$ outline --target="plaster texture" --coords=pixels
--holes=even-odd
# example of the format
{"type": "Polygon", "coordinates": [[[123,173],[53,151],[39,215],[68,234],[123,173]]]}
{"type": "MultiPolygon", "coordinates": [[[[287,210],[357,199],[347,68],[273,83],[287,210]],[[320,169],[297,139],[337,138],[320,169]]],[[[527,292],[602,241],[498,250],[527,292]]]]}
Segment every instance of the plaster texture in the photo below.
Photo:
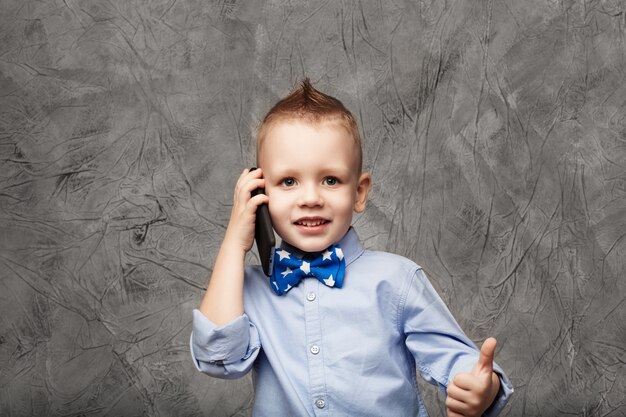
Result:
{"type": "MultiPolygon", "coordinates": [[[[433,283],[469,336],[478,343],[493,334],[499,342],[496,360],[507,370],[517,390],[504,416],[625,416],[626,264],[626,3],[619,0],[288,1],[284,0],[156,1],[0,0],[0,416],[249,416],[253,389],[250,377],[233,381],[215,380],[195,371],[187,349],[192,309],[199,304],[228,220],[234,183],[242,168],[254,164],[254,131],[264,113],[306,75],[318,88],[341,99],[358,117],[365,149],[365,167],[373,174],[374,186],[367,211],[354,220],[367,248],[393,251],[423,264],[433,283]]],[[[445,416],[442,393],[423,387],[431,416],[445,416]]]]}

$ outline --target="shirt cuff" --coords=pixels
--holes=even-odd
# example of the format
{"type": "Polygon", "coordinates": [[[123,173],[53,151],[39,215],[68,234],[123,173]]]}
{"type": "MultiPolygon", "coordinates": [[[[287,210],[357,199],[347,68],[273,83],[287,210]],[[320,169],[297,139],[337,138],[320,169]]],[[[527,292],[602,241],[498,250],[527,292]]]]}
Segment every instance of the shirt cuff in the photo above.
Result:
{"type": "Polygon", "coordinates": [[[260,347],[258,332],[245,313],[222,326],[218,327],[198,310],[194,308],[193,315],[192,333],[190,343],[191,353],[197,368],[202,370],[199,364],[203,362],[214,365],[223,366],[237,363],[249,359],[260,347]]]}

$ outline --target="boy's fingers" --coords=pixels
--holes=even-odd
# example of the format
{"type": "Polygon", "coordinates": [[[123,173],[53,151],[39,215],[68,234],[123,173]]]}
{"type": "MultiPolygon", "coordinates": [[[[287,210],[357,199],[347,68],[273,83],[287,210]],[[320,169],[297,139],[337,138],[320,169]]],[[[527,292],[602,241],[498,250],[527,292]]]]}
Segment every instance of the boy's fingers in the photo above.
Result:
{"type": "Polygon", "coordinates": [[[253,196],[250,200],[251,204],[254,206],[254,210],[255,210],[259,207],[258,206],[264,203],[268,203],[269,202],[269,198],[267,195],[263,194],[258,194],[260,195],[253,196]]]}
{"type": "Polygon", "coordinates": [[[455,375],[453,381],[454,386],[455,386],[457,391],[453,391],[455,396],[458,396],[458,392],[463,391],[468,391],[472,389],[475,385],[476,381],[476,376],[472,374],[463,372],[455,375]]]}
{"type": "Polygon", "coordinates": [[[235,193],[234,199],[240,203],[244,203],[250,199],[252,191],[258,188],[263,188],[265,184],[265,180],[262,178],[244,178],[237,186],[235,193]]]}
{"type": "Polygon", "coordinates": [[[247,168],[242,171],[237,181],[237,186],[238,186],[245,182],[247,178],[258,178],[262,177],[262,172],[260,168],[250,169],[247,168]]]}
{"type": "MultiPolygon", "coordinates": [[[[462,402],[467,402],[471,400],[471,392],[467,389],[461,386],[456,384],[457,379],[455,376],[454,382],[450,383],[447,387],[447,396],[455,399],[462,402]]],[[[466,386],[469,384],[461,382],[461,385],[466,386]]],[[[471,378],[473,378],[468,374],[464,374],[471,378]]],[[[471,386],[471,384],[468,385],[471,386]]]]}
{"type": "Polygon", "coordinates": [[[474,369],[473,375],[484,374],[488,374],[490,375],[493,370],[493,363],[497,342],[495,338],[491,337],[486,339],[481,348],[480,353],[479,359],[474,369]]]}
{"type": "Polygon", "coordinates": [[[470,411],[471,411],[469,406],[463,402],[448,396],[445,401],[446,408],[449,416],[452,415],[464,415],[470,411]],[[451,413],[457,413],[455,414],[449,414],[451,413]]]}

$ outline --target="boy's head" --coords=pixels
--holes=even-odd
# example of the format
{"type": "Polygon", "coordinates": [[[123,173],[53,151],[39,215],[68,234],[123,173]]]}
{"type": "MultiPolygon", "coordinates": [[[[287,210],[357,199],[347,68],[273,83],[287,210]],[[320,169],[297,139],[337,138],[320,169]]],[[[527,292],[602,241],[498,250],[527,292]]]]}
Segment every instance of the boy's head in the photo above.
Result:
{"type": "Polygon", "coordinates": [[[266,194],[270,197],[269,210],[275,230],[283,240],[304,251],[311,252],[321,251],[340,240],[351,225],[353,211],[360,212],[364,210],[371,183],[370,175],[362,172],[362,154],[358,129],[355,119],[339,100],[315,90],[307,79],[293,92],[274,106],[263,120],[257,135],[257,161],[264,174],[266,194]]]}
{"type": "Polygon", "coordinates": [[[309,79],[305,78],[299,87],[295,89],[286,97],[277,102],[265,116],[257,132],[257,160],[263,146],[264,140],[271,128],[278,123],[290,121],[296,121],[305,122],[311,125],[319,125],[325,122],[335,122],[337,126],[343,128],[353,140],[354,148],[354,155],[357,162],[356,171],[359,175],[362,170],[362,153],[360,133],[355,119],[351,112],[337,99],[319,91],[312,86],[309,79]]]}

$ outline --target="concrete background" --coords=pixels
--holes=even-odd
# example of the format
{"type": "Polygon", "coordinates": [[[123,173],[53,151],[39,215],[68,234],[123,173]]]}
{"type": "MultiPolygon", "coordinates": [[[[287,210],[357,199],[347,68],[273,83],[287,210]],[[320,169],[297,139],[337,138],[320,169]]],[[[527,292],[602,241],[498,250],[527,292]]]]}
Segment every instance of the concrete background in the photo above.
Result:
{"type": "MultiPolygon", "coordinates": [[[[367,168],[373,174],[374,186],[368,209],[354,223],[367,248],[395,251],[420,263],[469,336],[478,343],[491,334],[500,340],[496,358],[517,388],[506,416],[625,416],[626,135],[626,3],[621,0],[554,0],[345,1],[0,0],[0,416],[111,416],[249,416],[252,380],[220,381],[195,372],[188,353],[191,311],[199,303],[228,219],[234,183],[241,169],[254,163],[254,129],[271,104],[307,75],[318,88],[341,99],[360,118],[367,168]]],[[[444,415],[442,396],[429,386],[425,393],[432,416],[444,415]]]]}

